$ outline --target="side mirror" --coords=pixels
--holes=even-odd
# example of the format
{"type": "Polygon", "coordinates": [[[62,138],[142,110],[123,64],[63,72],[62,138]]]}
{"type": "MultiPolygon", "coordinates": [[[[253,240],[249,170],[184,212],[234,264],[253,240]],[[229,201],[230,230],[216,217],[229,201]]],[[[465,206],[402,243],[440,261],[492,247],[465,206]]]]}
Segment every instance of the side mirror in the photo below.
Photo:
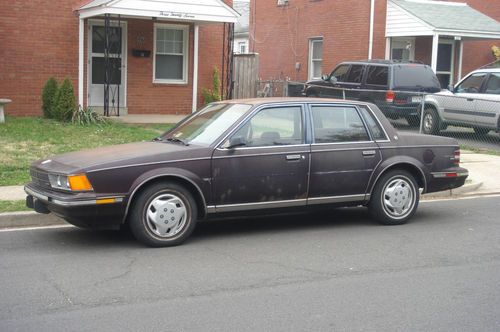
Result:
{"type": "Polygon", "coordinates": [[[229,143],[227,144],[227,148],[229,149],[241,146],[245,146],[246,145],[246,141],[243,137],[239,136],[234,136],[229,139],[229,143]]]}
{"type": "Polygon", "coordinates": [[[329,75],[325,74],[324,74],[321,76],[322,80],[327,81],[329,80],[329,75]]]}
{"type": "Polygon", "coordinates": [[[454,90],[454,86],[452,85],[448,85],[447,89],[451,92],[454,93],[452,92],[456,92],[454,90]]]}

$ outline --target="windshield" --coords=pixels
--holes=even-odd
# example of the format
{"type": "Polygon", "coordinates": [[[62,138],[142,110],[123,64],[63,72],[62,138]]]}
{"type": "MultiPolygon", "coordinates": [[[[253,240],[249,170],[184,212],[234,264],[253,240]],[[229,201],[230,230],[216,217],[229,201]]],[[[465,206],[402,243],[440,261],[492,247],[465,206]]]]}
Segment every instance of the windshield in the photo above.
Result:
{"type": "Polygon", "coordinates": [[[434,73],[430,67],[426,66],[418,65],[398,65],[394,66],[394,90],[401,89],[410,89],[413,91],[417,91],[436,92],[441,90],[439,81],[434,73]]]}
{"type": "Polygon", "coordinates": [[[161,138],[184,142],[187,144],[206,145],[212,145],[216,139],[239,119],[244,114],[253,106],[242,104],[230,104],[218,103],[216,104],[211,104],[199,111],[176,127],[164,134],[161,138]]]}

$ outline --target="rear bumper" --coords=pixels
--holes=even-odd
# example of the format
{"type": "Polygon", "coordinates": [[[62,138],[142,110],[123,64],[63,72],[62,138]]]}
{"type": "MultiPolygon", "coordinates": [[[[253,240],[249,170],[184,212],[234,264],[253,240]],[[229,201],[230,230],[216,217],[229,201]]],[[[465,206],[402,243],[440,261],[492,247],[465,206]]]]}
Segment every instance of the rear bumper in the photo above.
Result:
{"type": "Polygon", "coordinates": [[[467,170],[458,166],[457,168],[445,170],[446,171],[434,172],[431,173],[432,178],[430,180],[428,184],[426,193],[429,193],[453,189],[463,186],[469,174],[467,170]]]}
{"type": "Polygon", "coordinates": [[[376,105],[382,110],[383,114],[389,117],[398,117],[419,116],[421,109],[421,104],[410,104],[400,105],[389,103],[384,103],[380,105],[376,105]]]}
{"type": "Polygon", "coordinates": [[[123,223],[126,208],[123,196],[113,196],[99,197],[93,193],[88,193],[75,195],[49,191],[38,187],[32,184],[28,184],[23,188],[27,194],[26,203],[27,207],[31,208],[40,213],[53,213],[70,223],[79,227],[104,229],[115,228],[123,223]],[[101,202],[109,202],[113,203],[102,204],[101,202]]]}

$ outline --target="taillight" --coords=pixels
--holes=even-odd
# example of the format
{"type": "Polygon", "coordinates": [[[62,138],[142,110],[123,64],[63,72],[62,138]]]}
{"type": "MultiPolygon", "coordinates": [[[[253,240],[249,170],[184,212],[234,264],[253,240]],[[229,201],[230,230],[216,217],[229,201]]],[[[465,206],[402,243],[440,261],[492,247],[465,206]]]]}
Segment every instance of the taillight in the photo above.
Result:
{"type": "Polygon", "coordinates": [[[454,165],[459,166],[460,162],[460,149],[458,149],[460,148],[456,149],[454,153],[454,157],[453,159],[454,165]]]}
{"type": "Polygon", "coordinates": [[[389,103],[393,103],[395,96],[395,92],[390,90],[386,92],[386,102],[389,103]]]}

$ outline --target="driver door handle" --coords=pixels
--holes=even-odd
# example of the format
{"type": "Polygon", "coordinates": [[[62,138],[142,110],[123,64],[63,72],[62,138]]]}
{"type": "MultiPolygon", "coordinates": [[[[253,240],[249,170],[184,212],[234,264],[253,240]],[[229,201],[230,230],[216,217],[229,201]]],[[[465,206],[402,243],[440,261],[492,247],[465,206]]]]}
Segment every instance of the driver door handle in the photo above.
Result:
{"type": "Polygon", "coordinates": [[[299,154],[293,154],[291,155],[287,155],[286,158],[287,161],[294,161],[302,159],[305,159],[305,157],[299,154]]]}

